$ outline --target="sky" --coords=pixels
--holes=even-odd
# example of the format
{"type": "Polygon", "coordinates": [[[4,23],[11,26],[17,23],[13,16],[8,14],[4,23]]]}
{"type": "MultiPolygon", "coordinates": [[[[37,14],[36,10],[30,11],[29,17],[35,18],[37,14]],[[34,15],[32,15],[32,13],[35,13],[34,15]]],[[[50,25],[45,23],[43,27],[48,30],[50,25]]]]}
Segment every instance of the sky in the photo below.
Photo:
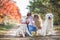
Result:
{"type": "Polygon", "coordinates": [[[29,0],[12,0],[15,1],[17,6],[18,6],[20,11],[22,15],[22,16],[26,16],[26,15],[29,11],[27,8],[26,10],[27,6],[28,4],[29,6],[29,0]]]}

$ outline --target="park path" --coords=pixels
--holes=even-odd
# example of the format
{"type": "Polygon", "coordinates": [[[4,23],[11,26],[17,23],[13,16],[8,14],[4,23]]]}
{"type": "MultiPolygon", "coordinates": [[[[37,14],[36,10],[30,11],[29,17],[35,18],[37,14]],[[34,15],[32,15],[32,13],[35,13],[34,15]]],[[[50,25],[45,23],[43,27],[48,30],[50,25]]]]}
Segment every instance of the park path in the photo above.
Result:
{"type": "Polygon", "coordinates": [[[6,34],[3,35],[5,35],[16,36],[16,31],[18,27],[19,26],[13,26],[13,28],[8,30],[7,30],[6,34]]]}
{"type": "MultiPolygon", "coordinates": [[[[16,36],[15,33],[16,35],[16,31],[18,28],[18,26],[13,26],[13,28],[6,31],[6,34],[3,35],[7,35],[16,36]]],[[[56,35],[60,35],[60,30],[54,30],[56,35]]]]}
{"type": "Polygon", "coordinates": [[[56,29],[55,32],[56,30],[56,35],[47,36],[43,37],[44,36],[34,37],[23,37],[25,38],[21,37],[16,37],[15,35],[16,29],[17,31],[18,26],[14,26],[11,30],[10,28],[6,33],[7,34],[3,34],[6,36],[1,36],[0,34],[0,40],[60,40],[60,30],[57,31],[56,29]]]}
{"type": "MultiPolygon", "coordinates": [[[[16,31],[18,28],[18,26],[13,26],[13,28],[8,30],[7,31],[5,35],[8,35],[15,36],[16,32],[16,31]]],[[[60,34],[59,30],[55,30],[57,36],[58,35],[60,34]]]]}

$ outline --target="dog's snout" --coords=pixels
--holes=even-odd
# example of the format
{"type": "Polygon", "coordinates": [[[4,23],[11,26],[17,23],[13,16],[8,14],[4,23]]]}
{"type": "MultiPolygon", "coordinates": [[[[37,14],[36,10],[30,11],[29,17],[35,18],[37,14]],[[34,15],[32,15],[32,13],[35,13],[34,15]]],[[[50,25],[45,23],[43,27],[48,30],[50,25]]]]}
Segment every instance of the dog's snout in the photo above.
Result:
{"type": "Polygon", "coordinates": [[[48,17],[48,19],[51,19],[51,17],[48,17]]]}

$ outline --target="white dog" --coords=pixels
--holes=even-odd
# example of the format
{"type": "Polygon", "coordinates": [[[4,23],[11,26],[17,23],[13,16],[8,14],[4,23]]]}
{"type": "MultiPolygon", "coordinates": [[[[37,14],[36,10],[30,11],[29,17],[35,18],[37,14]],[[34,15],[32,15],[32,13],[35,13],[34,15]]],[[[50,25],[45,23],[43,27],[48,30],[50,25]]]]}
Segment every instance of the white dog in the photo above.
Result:
{"type": "Polygon", "coordinates": [[[20,36],[21,33],[24,38],[26,33],[28,33],[29,36],[32,36],[29,32],[27,28],[27,25],[25,24],[21,24],[19,28],[18,28],[16,32],[16,36],[20,36]]]}
{"type": "Polygon", "coordinates": [[[46,36],[44,35],[49,35],[53,34],[53,14],[52,13],[48,13],[47,15],[46,13],[45,20],[43,26],[41,30],[41,35],[46,36]]]}

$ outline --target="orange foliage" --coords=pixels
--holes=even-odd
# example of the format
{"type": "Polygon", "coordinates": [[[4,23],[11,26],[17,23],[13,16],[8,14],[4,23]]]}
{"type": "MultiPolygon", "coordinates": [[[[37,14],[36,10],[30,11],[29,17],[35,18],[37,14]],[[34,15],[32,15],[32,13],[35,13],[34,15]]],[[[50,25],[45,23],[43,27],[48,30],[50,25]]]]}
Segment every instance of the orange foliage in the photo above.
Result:
{"type": "Polygon", "coordinates": [[[5,14],[11,19],[16,19],[14,20],[20,21],[21,17],[21,12],[20,14],[19,9],[15,4],[15,3],[11,1],[7,1],[5,0],[5,4],[4,5],[0,10],[0,15],[2,12],[2,15],[5,14]]]}

